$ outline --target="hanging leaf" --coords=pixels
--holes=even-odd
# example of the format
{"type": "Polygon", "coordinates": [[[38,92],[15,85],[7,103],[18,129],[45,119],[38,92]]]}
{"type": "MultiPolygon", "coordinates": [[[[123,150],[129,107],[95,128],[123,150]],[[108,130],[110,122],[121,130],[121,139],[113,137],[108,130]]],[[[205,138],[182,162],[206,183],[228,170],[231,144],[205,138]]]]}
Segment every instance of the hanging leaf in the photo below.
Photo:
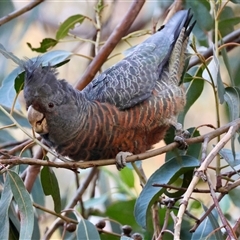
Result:
{"type": "Polygon", "coordinates": [[[221,80],[220,69],[220,65],[218,57],[216,55],[216,50],[214,45],[212,45],[213,49],[213,60],[215,64],[216,68],[216,78],[215,82],[217,83],[217,88],[218,96],[220,104],[223,104],[224,102],[224,97],[225,91],[222,79],[221,80]]]}
{"type": "Polygon", "coordinates": [[[149,208],[158,198],[158,197],[164,193],[166,189],[161,187],[153,187],[152,185],[156,183],[166,184],[170,184],[172,183],[187,172],[192,171],[195,167],[199,166],[199,160],[190,156],[181,156],[181,159],[173,158],[168,161],[164,164],[156,171],[153,173],[147,182],[136,202],[134,212],[135,217],[138,224],[143,227],[146,227],[146,221],[147,213],[149,208]]]}
{"type": "Polygon", "coordinates": [[[200,79],[196,79],[192,80],[186,91],[186,105],[184,106],[184,110],[179,114],[178,118],[178,122],[183,124],[185,117],[187,113],[191,107],[200,96],[203,90],[204,86],[204,81],[200,79]]]}
{"type": "Polygon", "coordinates": [[[54,208],[55,212],[59,213],[61,210],[61,202],[60,191],[57,179],[54,172],[53,173],[52,169],[47,166],[44,166],[41,171],[41,181],[44,193],[47,196],[51,195],[54,202],[54,208]]]}
{"type": "Polygon", "coordinates": [[[235,153],[235,158],[232,151],[233,150],[227,149],[221,149],[219,152],[219,153],[223,159],[225,159],[228,164],[235,170],[235,167],[239,165],[240,165],[240,153],[235,153]]]}
{"type": "Polygon", "coordinates": [[[226,87],[225,90],[224,99],[227,104],[229,111],[230,121],[232,121],[236,119],[240,116],[240,110],[239,106],[240,100],[239,92],[233,87],[226,87]]]}
{"type": "MultiPolygon", "coordinates": [[[[213,240],[221,240],[225,239],[222,234],[217,220],[217,216],[216,211],[212,210],[215,214],[214,215],[211,211],[205,219],[199,226],[193,234],[191,240],[199,239],[200,240],[210,239],[213,240]],[[211,238],[208,238],[209,234],[211,234],[211,238]],[[218,229],[217,231],[215,230],[218,229]]],[[[202,203],[202,207],[203,207],[205,212],[209,209],[204,205],[202,203]]]]}
{"type": "Polygon", "coordinates": [[[11,170],[8,170],[9,180],[10,178],[10,184],[14,198],[18,206],[21,221],[20,222],[21,226],[20,227],[20,235],[19,239],[31,239],[33,231],[34,221],[34,215],[32,203],[31,198],[27,190],[26,189],[22,180],[17,173],[11,170]]]}
{"type": "MultiPolygon", "coordinates": [[[[226,66],[229,77],[231,81],[231,85],[234,86],[234,82],[232,74],[232,70],[230,64],[228,56],[226,49],[227,48],[223,48],[222,47],[221,52],[225,66],[226,66]]],[[[223,42],[220,43],[223,44],[223,42]]]]}
{"type": "Polygon", "coordinates": [[[93,225],[90,221],[83,219],[82,219],[78,225],[77,230],[77,240],[100,240],[100,237],[95,225],[93,225]]]}
{"type": "Polygon", "coordinates": [[[3,191],[1,192],[0,205],[0,239],[9,239],[9,215],[8,215],[10,203],[11,203],[13,194],[12,193],[10,185],[9,175],[6,176],[6,182],[5,180],[3,191]]]}

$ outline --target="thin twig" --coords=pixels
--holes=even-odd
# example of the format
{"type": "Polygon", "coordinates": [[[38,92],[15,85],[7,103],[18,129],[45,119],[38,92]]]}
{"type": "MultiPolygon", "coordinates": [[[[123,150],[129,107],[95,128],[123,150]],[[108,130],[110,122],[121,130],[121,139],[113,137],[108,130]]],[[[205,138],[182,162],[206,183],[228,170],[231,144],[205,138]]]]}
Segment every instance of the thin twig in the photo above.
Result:
{"type": "Polygon", "coordinates": [[[35,0],[37,1],[33,1],[29,3],[29,4],[24,7],[9,14],[1,18],[0,19],[0,26],[1,26],[6,23],[19,16],[27,12],[28,11],[29,11],[41,3],[45,1],[43,0],[35,0]]]}
{"type": "Polygon", "coordinates": [[[210,191],[211,191],[211,195],[215,206],[215,210],[216,209],[221,220],[226,231],[231,238],[231,239],[235,239],[237,240],[237,238],[233,231],[233,230],[227,221],[222,211],[220,206],[215,192],[210,179],[206,173],[206,176],[210,191]]]}
{"type": "MultiPolygon", "coordinates": [[[[161,184],[155,183],[151,185],[154,187],[160,187],[168,189],[178,190],[182,190],[186,191],[187,189],[187,188],[172,186],[174,185],[165,184],[161,184]]],[[[192,191],[195,193],[210,193],[210,190],[202,189],[198,189],[196,188],[192,191]]]]}
{"type": "MultiPolygon", "coordinates": [[[[233,42],[238,43],[240,42],[240,37],[239,39],[240,33],[240,29],[237,29],[224,37],[220,43],[219,41],[219,47],[223,44],[229,43],[233,42]]],[[[201,60],[196,56],[197,57],[192,57],[189,63],[188,68],[189,69],[196,65],[201,63],[201,60]]],[[[213,47],[211,47],[204,51],[201,55],[206,59],[213,55],[213,47]]]]}
{"type": "MultiPolygon", "coordinates": [[[[235,224],[233,228],[233,231],[237,233],[239,235],[236,237],[239,237],[240,227],[240,217],[235,224]]],[[[225,239],[227,240],[231,240],[230,236],[229,236],[225,239]]]]}
{"type": "Polygon", "coordinates": [[[232,137],[240,126],[240,121],[238,124],[236,123],[231,126],[228,131],[225,135],[216,145],[211,151],[206,158],[204,162],[202,162],[201,166],[197,169],[191,182],[187,190],[184,195],[182,202],[180,206],[176,220],[174,235],[174,240],[178,240],[180,239],[180,235],[181,227],[183,216],[188,204],[188,202],[194,189],[201,178],[204,180],[205,173],[209,165],[213,160],[218,153],[232,137]]]}
{"type": "Polygon", "coordinates": [[[74,219],[69,218],[59,213],[57,213],[54,211],[48,209],[36,203],[33,203],[33,205],[34,207],[50,214],[60,218],[66,222],[69,223],[79,224],[77,223],[79,222],[74,219]]]}

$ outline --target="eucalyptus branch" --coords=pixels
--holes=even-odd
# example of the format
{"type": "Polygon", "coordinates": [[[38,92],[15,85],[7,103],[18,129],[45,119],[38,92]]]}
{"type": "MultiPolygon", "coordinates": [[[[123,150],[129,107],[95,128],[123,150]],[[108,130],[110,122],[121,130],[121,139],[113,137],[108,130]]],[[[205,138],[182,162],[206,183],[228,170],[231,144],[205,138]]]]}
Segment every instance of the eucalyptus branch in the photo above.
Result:
{"type": "Polygon", "coordinates": [[[0,26],[2,26],[4,24],[25,13],[28,11],[29,11],[41,3],[45,1],[43,0],[34,0],[24,7],[9,14],[1,18],[0,19],[0,26]]]}
{"type": "Polygon", "coordinates": [[[58,217],[64,221],[68,223],[71,223],[78,224],[78,221],[75,220],[67,217],[61,214],[59,214],[54,211],[48,209],[36,203],[33,203],[33,206],[36,208],[48,213],[57,217],[58,217]]]}
{"type": "MultiPolygon", "coordinates": [[[[196,232],[195,231],[197,228],[205,219],[211,212],[215,207],[215,204],[212,204],[204,213],[199,220],[197,220],[195,225],[188,231],[192,232],[196,232]]],[[[226,194],[221,193],[218,197],[218,202],[220,202],[225,195],[226,194]]]]}
{"type": "MultiPolygon", "coordinates": [[[[224,44],[229,43],[240,43],[240,29],[238,29],[225,36],[222,40],[218,42],[218,46],[220,47],[224,44]]],[[[201,63],[201,60],[196,56],[194,57],[192,57],[189,63],[188,68],[189,69],[196,65],[201,63]]],[[[206,59],[213,55],[213,47],[209,47],[207,50],[200,54],[205,58],[206,59]]],[[[234,47],[238,45],[233,45],[234,47]]]]}
{"type": "MultiPolygon", "coordinates": [[[[91,161],[77,162],[73,161],[61,162],[56,162],[41,160],[34,158],[28,158],[12,156],[14,157],[7,159],[0,159],[0,164],[7,164],[16,165],[23,164],[34,165],[47,166],[59,168],[75,169],[80,168],[85,169],[90,167],[99,166],[103,166],[116,164],[116,159],[107,159],[91,161]]],[[[203,142],[206,137],[209,141],[222,134],[226,132],[230,129],[232,130],[232,135],[240,126],[240,119],[237,119],[229,123],[224,126],[217,129],[201,136],[190,138],[185,140],[188,145],[196,143],[203,142]]],[[[146,160],[151,157],[152,157],[171,151],[179,146],[179,143],[174,142],[163,147],[153,150],[140,154],[130,156],[126,158],[126,162],[132,162],[140,160],[146,160]]],[[[206,160],[202,163],[205,163],[207,159],[206,160]]],[[[207,166],[210,164],[208,162],[207,166]]],[[[224,140],[227,137],[225,136],[224,140]]],[[[203,165],[206,167],[206,164],[203,165]]],[[[221,140],[218,144],[222,141],[221,140]]]]}
{"type": "Polygon", "coordinates": [[[174,240],[179,240],[180,238],[180,233],[183,216],[188,204],[190,198],[192,193],[200,179],[202,179],[206,181],[205,174],[206,170],[210,163],[211,163],[218,153],[232,137],[240,126],[240,123],[238,118],[238,123],[235,122],[229,129],[228,131],[225,135],[216,145],[211,151],[206,158],[202,163],[200,166],[196,171],[192,180],[187,190],[184,195],[182,202],[179,209],[177,217],[177,221],[175,225],[174,238],[174,240]]]}
{"type": "Polygon", "coordinates": [[[209,187],[211,194],[215,207],[215,208],[217,211],[221,220],[226,231],[231,238],[232,239],[237,239],[237,237],[236,237],[234,232],[233,231],[233,230],[229,224],[224,216],[224,215],[219,204],[216,194],[213,188],[212,183],[207,174],[204,176],[206,176],[209,187]]]}
{"type": "MultiPolygon", "coordinates": [[[[168,189],[178,190],[182,190],[186,191],[188,189],[183,187],[178,187],[171,185],[167,184],[163,184],[155,183],[151,185],[154,187],[160,187],[168,189]]],[[[195,193],[210,193],[210,190],[200,189],[195,188],[193,191],[195,193]]]]}
{"type": "MultiPolygon", "coordinates": [[[[172,209],[168,208],[167,207],[164,219],[164,223],[161,231],[159,235],[156,240],[162,240],[164,233],[167,229],[167,228],[169,221],[170,214],[171,210],[172,209]]],[[[174,234],[172,233],[171,233],[172,235],[174,234]]]]}
{"type": "Polygon", "coordinates": [[[98,54],[90,64],[79,82],[77,83],[76,88],[80,90],[84,88],[94,77],[105,61],[117,44],[126,33],[138,15],[145,2],[145,0],[137,1],[139,0],[134,0],[130,8],[127,13],[123,18],[122,22],[117,26],[104,45],[101,49],[98,54]]]}

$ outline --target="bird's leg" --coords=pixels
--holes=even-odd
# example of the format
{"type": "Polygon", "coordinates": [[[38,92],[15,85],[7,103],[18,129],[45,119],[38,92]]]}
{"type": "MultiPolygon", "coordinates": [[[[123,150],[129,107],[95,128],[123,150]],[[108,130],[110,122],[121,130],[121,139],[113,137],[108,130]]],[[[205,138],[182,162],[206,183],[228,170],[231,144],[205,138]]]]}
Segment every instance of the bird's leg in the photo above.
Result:
{"type": "Polygon", "coordinates": [[[129,156],[133,155],[133,154],[129,152],[124,152],[123,151],[119,152],[116,156],[116,166],[119,171],[125,167],[126,165],[126,158],[129,156]]]}
{"type": "Polygon", "coordinates": [[[183,130],[182,126],[183,125],[179,123],[175,120],[173,120],[172,122],[171,120],[171,125],[175,127],[175,134],[174,141],[178,143],[179,143],[179,149],[183,150],[187,150],[188,146],[186,142],[185,143],[185,139],[189,138],[190,136],[190,135],[189,131],[185,130],[183,130]]]}

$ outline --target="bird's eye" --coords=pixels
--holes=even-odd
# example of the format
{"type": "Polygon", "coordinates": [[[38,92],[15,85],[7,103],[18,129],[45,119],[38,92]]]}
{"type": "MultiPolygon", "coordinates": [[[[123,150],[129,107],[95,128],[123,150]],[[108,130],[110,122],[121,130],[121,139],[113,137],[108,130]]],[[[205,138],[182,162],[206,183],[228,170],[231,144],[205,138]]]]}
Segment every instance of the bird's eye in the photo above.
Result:
{"type": "Polygon", "coordinates": [[[54,104],[50,102],[49,105],[48,103],[49,108],[53,108],[54,106],[54,104]]]}

